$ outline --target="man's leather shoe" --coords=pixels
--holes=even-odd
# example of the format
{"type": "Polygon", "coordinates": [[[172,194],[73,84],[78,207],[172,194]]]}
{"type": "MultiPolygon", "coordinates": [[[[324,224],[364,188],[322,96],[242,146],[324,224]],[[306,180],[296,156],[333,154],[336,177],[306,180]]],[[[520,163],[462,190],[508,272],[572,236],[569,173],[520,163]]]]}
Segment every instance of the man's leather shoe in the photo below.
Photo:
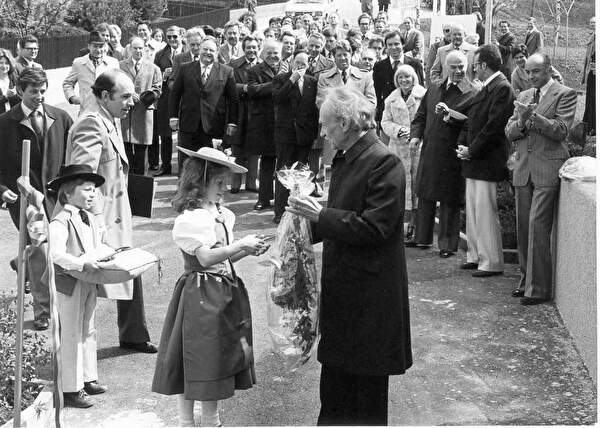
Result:
{"type": "Polygon", "coordinates": [[[526,297],[522,297],[520,301],[520,304],[525,306],[534,305],[540,304],[545,302],[549,300],[548,299],[538,298],[526,297]]]}
{"type": "Polygon", "coordinates": [[[236,194],[240,192],[240,189],[238,188],[231,188],[230,191],[231,194],[236,194]]]}
{"type": "Polygon", "coordinates": [[[311,196],[316,197],[322,197],[323,195],[323,189],[321,185],[317,182],[315,182],[315,188],[311,194],[311,196]]]}
{"type": "Polygon", "coordinates": [[[265,210],[271,208],[271,204],[269,202],[265,203],[258,201],[254,206],[254,208],[253,209],[257,211],[265,210]]]}
{"type": "Polygon", "coordinates": [[[159,169],[158,165],[151,165],[153,166],[149,166],[149,170],[152,171],[158,171],[159,169]]]}
{"type": "Polygon", "coordinates": [[[478,267],[478,263],[471,262],[467,262],[460,265],[460,269],[468,270],[477,269],[478,267]]]}
{"type": "Polygon", "coordinates": [[[158,350],[156,346],[149,342],[131,343],[133,342],[120,342],[120,347],[124,349],[132,350],[143,353],[156,353],[158,350]]]}
{"type": "Polygon", "coordinates": [[[522,297],[524,296],[524,292],[523,290],[515,289],[513,291],[512,289],[511,296],[514,297],[522,297]]]}
{"type": "Polygon", "coordinates": [[[503,274],[503,272],[501,271],[489,271],[477,270],[471,274],[474,277],[485,277],[498,276],[503,274]]]}
{"type": "Polygon", "coordinates": [[[77,392],[73,392],[63,393],[64,403],[64,407],[87,408],[93,406],[93,403],[86,392],[83,389],[77,392]]]}
{"type": "Polygon", "coordinates": [[[40,331],[47,330],[49,327],[49,323],[47,318],[39,318],[41,319],[36,319],[33,321],[34,329],[38,331],[40,331]]]}
{"type": "Polygon", "coordinates": [[[448,258],[454,255],[455,253],[451,251],[447,250],[440,250],[439,254],[441,258],[448,258]]]}
{"type": "Polygon", "coordinates": [[[418,247],[416,246],[418,245],[417,243],[414,239],[414,236],[413,238],[407,239],[404,240],[404,243],[405,247],[410,248],[418,247]]]}
{"type": "Polygon", "coordinates": [[[89,395],[96,395],[104,393],[107,391],[107,387],[102,385],[99,385],[97,381],[91,381],[89,382],[84,382],[84,391],[89,395]]]}
{"type": "Polygon", "coordinates": [[[170,168],[167,168],[161,167],[157,172],[153,174],[155,178],[156,177],[170,175],[172,174],[172,172],[170,168]]]}

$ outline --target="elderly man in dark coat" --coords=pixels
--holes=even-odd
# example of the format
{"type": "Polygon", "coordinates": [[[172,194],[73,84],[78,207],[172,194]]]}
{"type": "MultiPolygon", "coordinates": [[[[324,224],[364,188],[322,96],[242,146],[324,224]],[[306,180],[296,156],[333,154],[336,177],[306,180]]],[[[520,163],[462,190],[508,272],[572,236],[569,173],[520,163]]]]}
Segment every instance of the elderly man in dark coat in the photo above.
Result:
{"type": "Polygon", "coordinates": [[[440,202],[438,242],[441,257],[446,258],[457,252],[460,222],[460,207],[464,199],[464,180],[461,174],[461,164],[456,155],[457,139],[461,130],[461,124],[448,117],[449,109],[455,109],[475,95],[476,91],[470,82],[465,77],[467,65],[467,58],[462,52],[454,50],[446,56],[446,66],[449,76],[440,83],[433,83],[426,92],[411,126],[411,146],[416,148],[421,138],[423,141],[417,175],[417,192],[419,199],[417,216],[416,235],[414,241],[405,242],[407,246],[419,246],[428,247],[432,245],[436,210],[436,202],[440,202]]]}
{"type": "Polygon", "coordinates": [[[311,197],[289,199],[289,211],[311,220],[314,240],[323,241],[322,284],[320,319],[321,338],[318,348],[318,359],[322,365],[320,388],[321,407],[318,425],[387,425],[389,376],[403,374],[412,364],[408,292],[403,237],[405,174],[401,160],[379,141],[374,129],[374,107],[364,96],[344,87],[331,89],[320,111],[321,132],[338,151],[333,163],[327,207],[323,207],[311,197]]]}
{"type": "Polygon", "coordinates": [[[258,200],[253,209],[260,211],[271,207],[270,201],[274,196],[274,175],[276,159],[275,154],[274,129],[273,78],[280,72],[281,56],[281,44],[273,41],[267,41],[264,46],[262,55],[265,61],[258,64],[248,70],[248,86],[247,91],[249,114],[247,133],[248,150],[247,155],[260,155],[259,182],[259,189],[258,200]]]}

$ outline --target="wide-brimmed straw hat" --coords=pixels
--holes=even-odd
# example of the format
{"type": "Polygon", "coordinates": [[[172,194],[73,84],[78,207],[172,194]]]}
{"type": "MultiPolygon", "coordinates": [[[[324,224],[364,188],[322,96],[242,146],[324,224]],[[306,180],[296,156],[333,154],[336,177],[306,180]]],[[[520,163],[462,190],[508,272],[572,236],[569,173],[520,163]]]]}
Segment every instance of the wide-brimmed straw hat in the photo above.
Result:
{"type": "Polygon", "coordinates": [[[104,177],[93,172],[91,166],[81,164],[73,164],[66,166],[61,166],[58,177],[48,182],[47,189],[54,192],[58,192],[60,186],[66,182],[76,179],[81,179],[92,182],[98,187],[105,183],[104,177]]]}
{"type": "Polygon", "coordinates": [[[198,151],[194,151],[180,147],[178,147],[178,151],[179,150],[189,156],[198,158],[227,167],[234,173],[245,173],[248,171],[246,168],[235,163],[233,159],[229,157],[223,152],[213,148],[207,147],[201,147],[198,151]]]}

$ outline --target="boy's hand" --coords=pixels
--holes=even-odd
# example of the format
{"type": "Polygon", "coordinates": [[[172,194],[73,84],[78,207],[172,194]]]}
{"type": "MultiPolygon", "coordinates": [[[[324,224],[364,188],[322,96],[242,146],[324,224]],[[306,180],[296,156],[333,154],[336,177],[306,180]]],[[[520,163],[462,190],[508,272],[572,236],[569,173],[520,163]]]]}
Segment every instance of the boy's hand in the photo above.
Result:
{"type": "Polygon", "coordinates": [[[83,272],[90,273],[96,273],[100,270],[96,262],[91,261],[89,262],[84,263],[83,270],[83,272]]]}

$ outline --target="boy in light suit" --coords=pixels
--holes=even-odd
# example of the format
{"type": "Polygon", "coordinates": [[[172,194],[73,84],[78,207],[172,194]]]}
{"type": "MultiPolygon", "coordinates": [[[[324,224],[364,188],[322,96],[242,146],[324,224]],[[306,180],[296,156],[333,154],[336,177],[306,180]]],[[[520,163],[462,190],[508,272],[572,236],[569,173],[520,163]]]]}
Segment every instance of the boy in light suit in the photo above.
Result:
{"type": "Polygon", "coordinates": [[[93,405],[88,395],[103,394],[107,388],[98,384],[96,330],[94,324],[94,318],[98,285],[68,276],[64,271],[78,271],[88,275],[98,271],[101,264],[96,261],[114,253],[114,250],[101,242],[100,230],[95,220],[95,216],[87,210],[91,207],[96,192],[96,188],[104,183],[104,178],[92,172],[92,168],[87,165],[70,165],[61,167],[59,176],[46,185],[49,191],[58,192],[58,199],[62,209],[55,214],[49,226],[49,246],[53,261],[56,266],[56,284],[62,346],[61,374],[65,407],[87,408],[93,405]]]}

